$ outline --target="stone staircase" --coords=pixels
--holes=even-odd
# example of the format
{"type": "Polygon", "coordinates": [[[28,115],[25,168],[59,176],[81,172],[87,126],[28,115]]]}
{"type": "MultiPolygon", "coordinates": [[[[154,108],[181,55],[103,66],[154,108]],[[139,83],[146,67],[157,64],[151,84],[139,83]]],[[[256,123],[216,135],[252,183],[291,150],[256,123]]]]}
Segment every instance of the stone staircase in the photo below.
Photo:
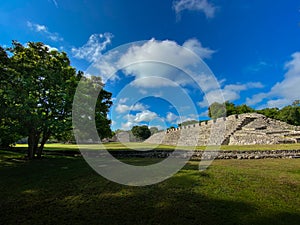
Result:
{"type": "Polygon", "coordinates": [[[223,145],[238,145],[261,144],[295,143],[300,143],[300,127],[296,127],[280,121],[268,118],[263,115],[255,113],[245,113],[247,114],[234,115],[224,118],[220,118],[214,121],[212,120],[199,124],[173,129],[167,132],[163,132],[157,133],[148,138],[145,143],[165,144],[166,145],[190,146],[223,145]]]}
{"type": "Polygon", "coordinates": [[[224,138],[223,143],[222,141],[221,145],[228,145],[230,141],[230,137],[233,135],[234,135],[235,132],[239,130],[242,130],[244,126],[250,123],[256,119],[252,117],[245,117],[240,121],[239,121],[235,127],[227,132],[226,136],[224,138]]]}

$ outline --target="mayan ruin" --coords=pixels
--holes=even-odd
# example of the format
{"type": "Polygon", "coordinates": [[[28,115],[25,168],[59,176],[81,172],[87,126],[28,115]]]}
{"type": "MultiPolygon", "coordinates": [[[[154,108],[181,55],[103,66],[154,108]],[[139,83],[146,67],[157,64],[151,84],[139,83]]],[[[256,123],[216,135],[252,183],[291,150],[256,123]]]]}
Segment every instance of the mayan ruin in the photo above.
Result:
{"type": "Polygon", "coordinates": [[[245,145],[268,144],[273,144],[296,143],[300,142],[300,127],[291,125],[281,121],[268,118],[262,114],[252,113],[245,113],[247,114],[233,115],[215,120],[211,120],[197,124],[176,128],[166,131],[154,134],[144,142],[148,143],[185,146],[204,146],[208,144],[235,145],[245,145]],[[214,144],[209,140],[215,140],[214,144]],[[214,133],[210,133],[213,129],[214,133]]]}

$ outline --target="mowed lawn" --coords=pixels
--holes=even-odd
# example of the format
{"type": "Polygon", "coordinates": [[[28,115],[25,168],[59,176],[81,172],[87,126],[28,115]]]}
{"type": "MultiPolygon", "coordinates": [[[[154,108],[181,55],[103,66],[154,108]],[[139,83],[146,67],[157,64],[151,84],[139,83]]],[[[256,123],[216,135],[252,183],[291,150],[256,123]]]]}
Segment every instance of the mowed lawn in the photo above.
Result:
{"type": "MultiPolygon", "coordinates": [[[[92,170],[81,157],[52,156],[48,155],[41,160],[27,161],[23,159],[24,154],[17,151],[13,152],[0,150],[0,224],[142,224],[206,224],[210,225],[237,224],[289,224],[300,225],[300,159],[228,160],[217,160],[204,172],[198,172],[198,162],[189,162],[181,171],[171,178],[165,181],[154,185],[143,187],[133,187],[117,184],[105,179],[92,170]]],[[[52,150],[77,150],[74,146],[52,145],[52,150]]],[[[129,159],[126,162],[142,164],[144,160],[147,165],[150,159],[129,159]]],[[[47,150],[51,152],[51,146],[47,146],[47,150]]],[[[156,159],[151,159],[153,164],[156,159]]]]}
{"type": "MultiPolygon", "coordinates": [[[[127,143],[121,143],[115,142],[117,143],[94,144],[96,145],[83,145],[82,144],[83,148],[97,149],[105,149],[113,151],[114,150],[124,150],[124,151],[132,149],[139,150],[149,150],[153,149],[168,150],[174,150],[175,146],[161,145],[152,144],[144,143],[133,143],[135,142],[127,143]]],[[[228,151],[233,150],[231,151],[239,150],[243,151],[272,150],[300,150],[300,143],[296,143],[292,144],[256,145],[224,145],[220,146],[220,151],[228,151]]],[[[46,152],[49,151],[78,151],[78,146],[75,144],[63,144],[55,143],[53,144],[46,144],[45,147],[46,152]]],[[[205,150],[206,146],[189,147],[185,146],[178,146],[177,148],[185,150],[205,150]]],[[[27,147],[27,144],[18,144],[17,149],[21,150],[21,149],[25,151],[27,147]]]]}

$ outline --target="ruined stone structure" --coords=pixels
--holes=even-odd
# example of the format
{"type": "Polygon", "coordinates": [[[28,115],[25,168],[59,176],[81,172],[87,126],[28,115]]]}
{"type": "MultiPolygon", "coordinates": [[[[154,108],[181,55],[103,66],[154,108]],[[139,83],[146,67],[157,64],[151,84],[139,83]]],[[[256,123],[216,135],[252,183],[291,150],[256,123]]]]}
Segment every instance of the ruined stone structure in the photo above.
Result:
{"type": "Polygon", "coordinates": [[[245,113],[247,114],[233,115],[215,120],[211,120],[197,124],[177,128],[164,132],[157,133],[153,135],[144,142],[148,143],[185,146],[193,146],[197,145],[200,146],[220,144],[223,145],[241,145],[264,144],[296,143],[300,142],[300,127],[290,125],[284,122],[268,118],[263,115],[255,113],[245,113]]]}

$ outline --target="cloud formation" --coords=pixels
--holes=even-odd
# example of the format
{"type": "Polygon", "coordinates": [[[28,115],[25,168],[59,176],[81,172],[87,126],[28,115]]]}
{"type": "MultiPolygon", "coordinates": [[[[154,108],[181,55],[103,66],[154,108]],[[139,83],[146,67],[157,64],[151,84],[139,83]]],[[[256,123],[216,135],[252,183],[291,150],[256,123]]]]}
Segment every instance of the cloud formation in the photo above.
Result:
{"type": "Polygon", "coordinates": [[[299,90],[300,84],[300,52],[296,52],[291,55],[291,60],[285,64],[286,73],[284,74],[284,78],[281,82],[277,82],[271,89],[269,92],[261,93],[255,95],[250,98],[247,98],[246,104],[252,105],[256,105],[260,103],[264,100],[267,100],[266,104],[260,107],[276,107],[280,108],[288,104],[290,104],[295,100],[300,99],[300,94],[299,90]]]}
{"type": "Polygon", "coordinates": [[[202,59],[206,59],[211,58],[211,57],[215,52],[216,51],[209,48],[207,48],[202,46],[201,42],[200,42],[195,38],[191,38],[193,39],[190,39],[185,42],[184,42],[182,46],[192,51],[196,54],[202,59]]]}
{"type": "Polygon", "coordinates": [[[44,35],[51,40],[56,42],[61,41],[63,41],[63,39],[59,34],[54,32],[50,32],[46,26],[45,25],[41,25],[36,23],[33,23],[29,21],[27,21],[27,28],[28,26],[31,30],[44,35]]]}
{"type": "Polygon", "coordinates": [[[131,106],[124,104],[120,103],[116,105],[115,111],[122,114],[123,113],[125,113],[129,111],[142,111],[148,108],[148,106],[145,106],[145,105],[141,103],[137,103],[131,106]]]}
{"type": "Polygon", "coordinates": [[[222,103],[225,101],[232,101],[236,100],[240,98],[240,92],[243,91],[254,88],[263,88],[263,84],[259,82],[248,82],[250,83],[242,84],[233,84],[225,85],[222,89],[223,98],[221,98],[221,96],[217,94],[219,90],[212,90],[206,93],[205,98],[197,104],[202,108],[209,106],[209,101],[210,103],[217,102],[222,103]]]}
{"type": "Polygon", "coordinates": [[[130,129],[134,126],[139,124],[143,122],[149,122],[159,118],[159,117],[156,113],[149,110],[144,110],[140,112],[135,114],[128,114],[123,117],[126,121],[127,122],[121,123],[121,129],[125,130],[129,130],[130,129]]]}
{"type": "Polygon", "coordinates": [[[173,2],[173,8],[175,11],[178,19],[180,19],[180,15],[182,11],[186,10],[203,12],[206,16],[208,18],[212,18],[215,16],[216,8],[213,4],[210,3],[206,0],[178,0],[173,2]]]}
{"type": "MultiPolygon", "coordinates": [[[[191,39],[184,42],[182,46],[178,45],[176,42],[168,40],[159,41],[152,39],[139,46],[135,45],[131,47],[122,55],[117,63],[119,67],[123,68],[123,72],[128,76],[134,76],[135,79],[132,85],[145,88],[162,87],[178,85],[186,85],[195,82],[187,75],[177,68],[183,68],[187,70],[196,63],[197,65],[199,59],[193,54],[188,51],[192,51],[203,59],[209,58],[214,52],[213,50],[203,47],[197,39],[191,39]],[[138,62],[134,64],[130,62],[138,62]],[[164,63],[168,61],[168,64],[164,63]]],[[[208,78],[207,74],[196,74],[202,78],[198,80],[203,80],[204,77],[208,78]]],[[[110,68],[104,71],[111,71],[110,68]]]]}
{"type": "Polygon", "coordinates": [[[107,47],[111,42],[112,37],[114,36],[110,33],[106,33],[102,34],[92,34],[89,38],[86,44],[85,44],[81,47],[77,48],[73,47],[71,50],[74,57],[80,59],[84,59],[90,62],[94,62],[98,60],[102,57],[102,53],[107,47]]]}

